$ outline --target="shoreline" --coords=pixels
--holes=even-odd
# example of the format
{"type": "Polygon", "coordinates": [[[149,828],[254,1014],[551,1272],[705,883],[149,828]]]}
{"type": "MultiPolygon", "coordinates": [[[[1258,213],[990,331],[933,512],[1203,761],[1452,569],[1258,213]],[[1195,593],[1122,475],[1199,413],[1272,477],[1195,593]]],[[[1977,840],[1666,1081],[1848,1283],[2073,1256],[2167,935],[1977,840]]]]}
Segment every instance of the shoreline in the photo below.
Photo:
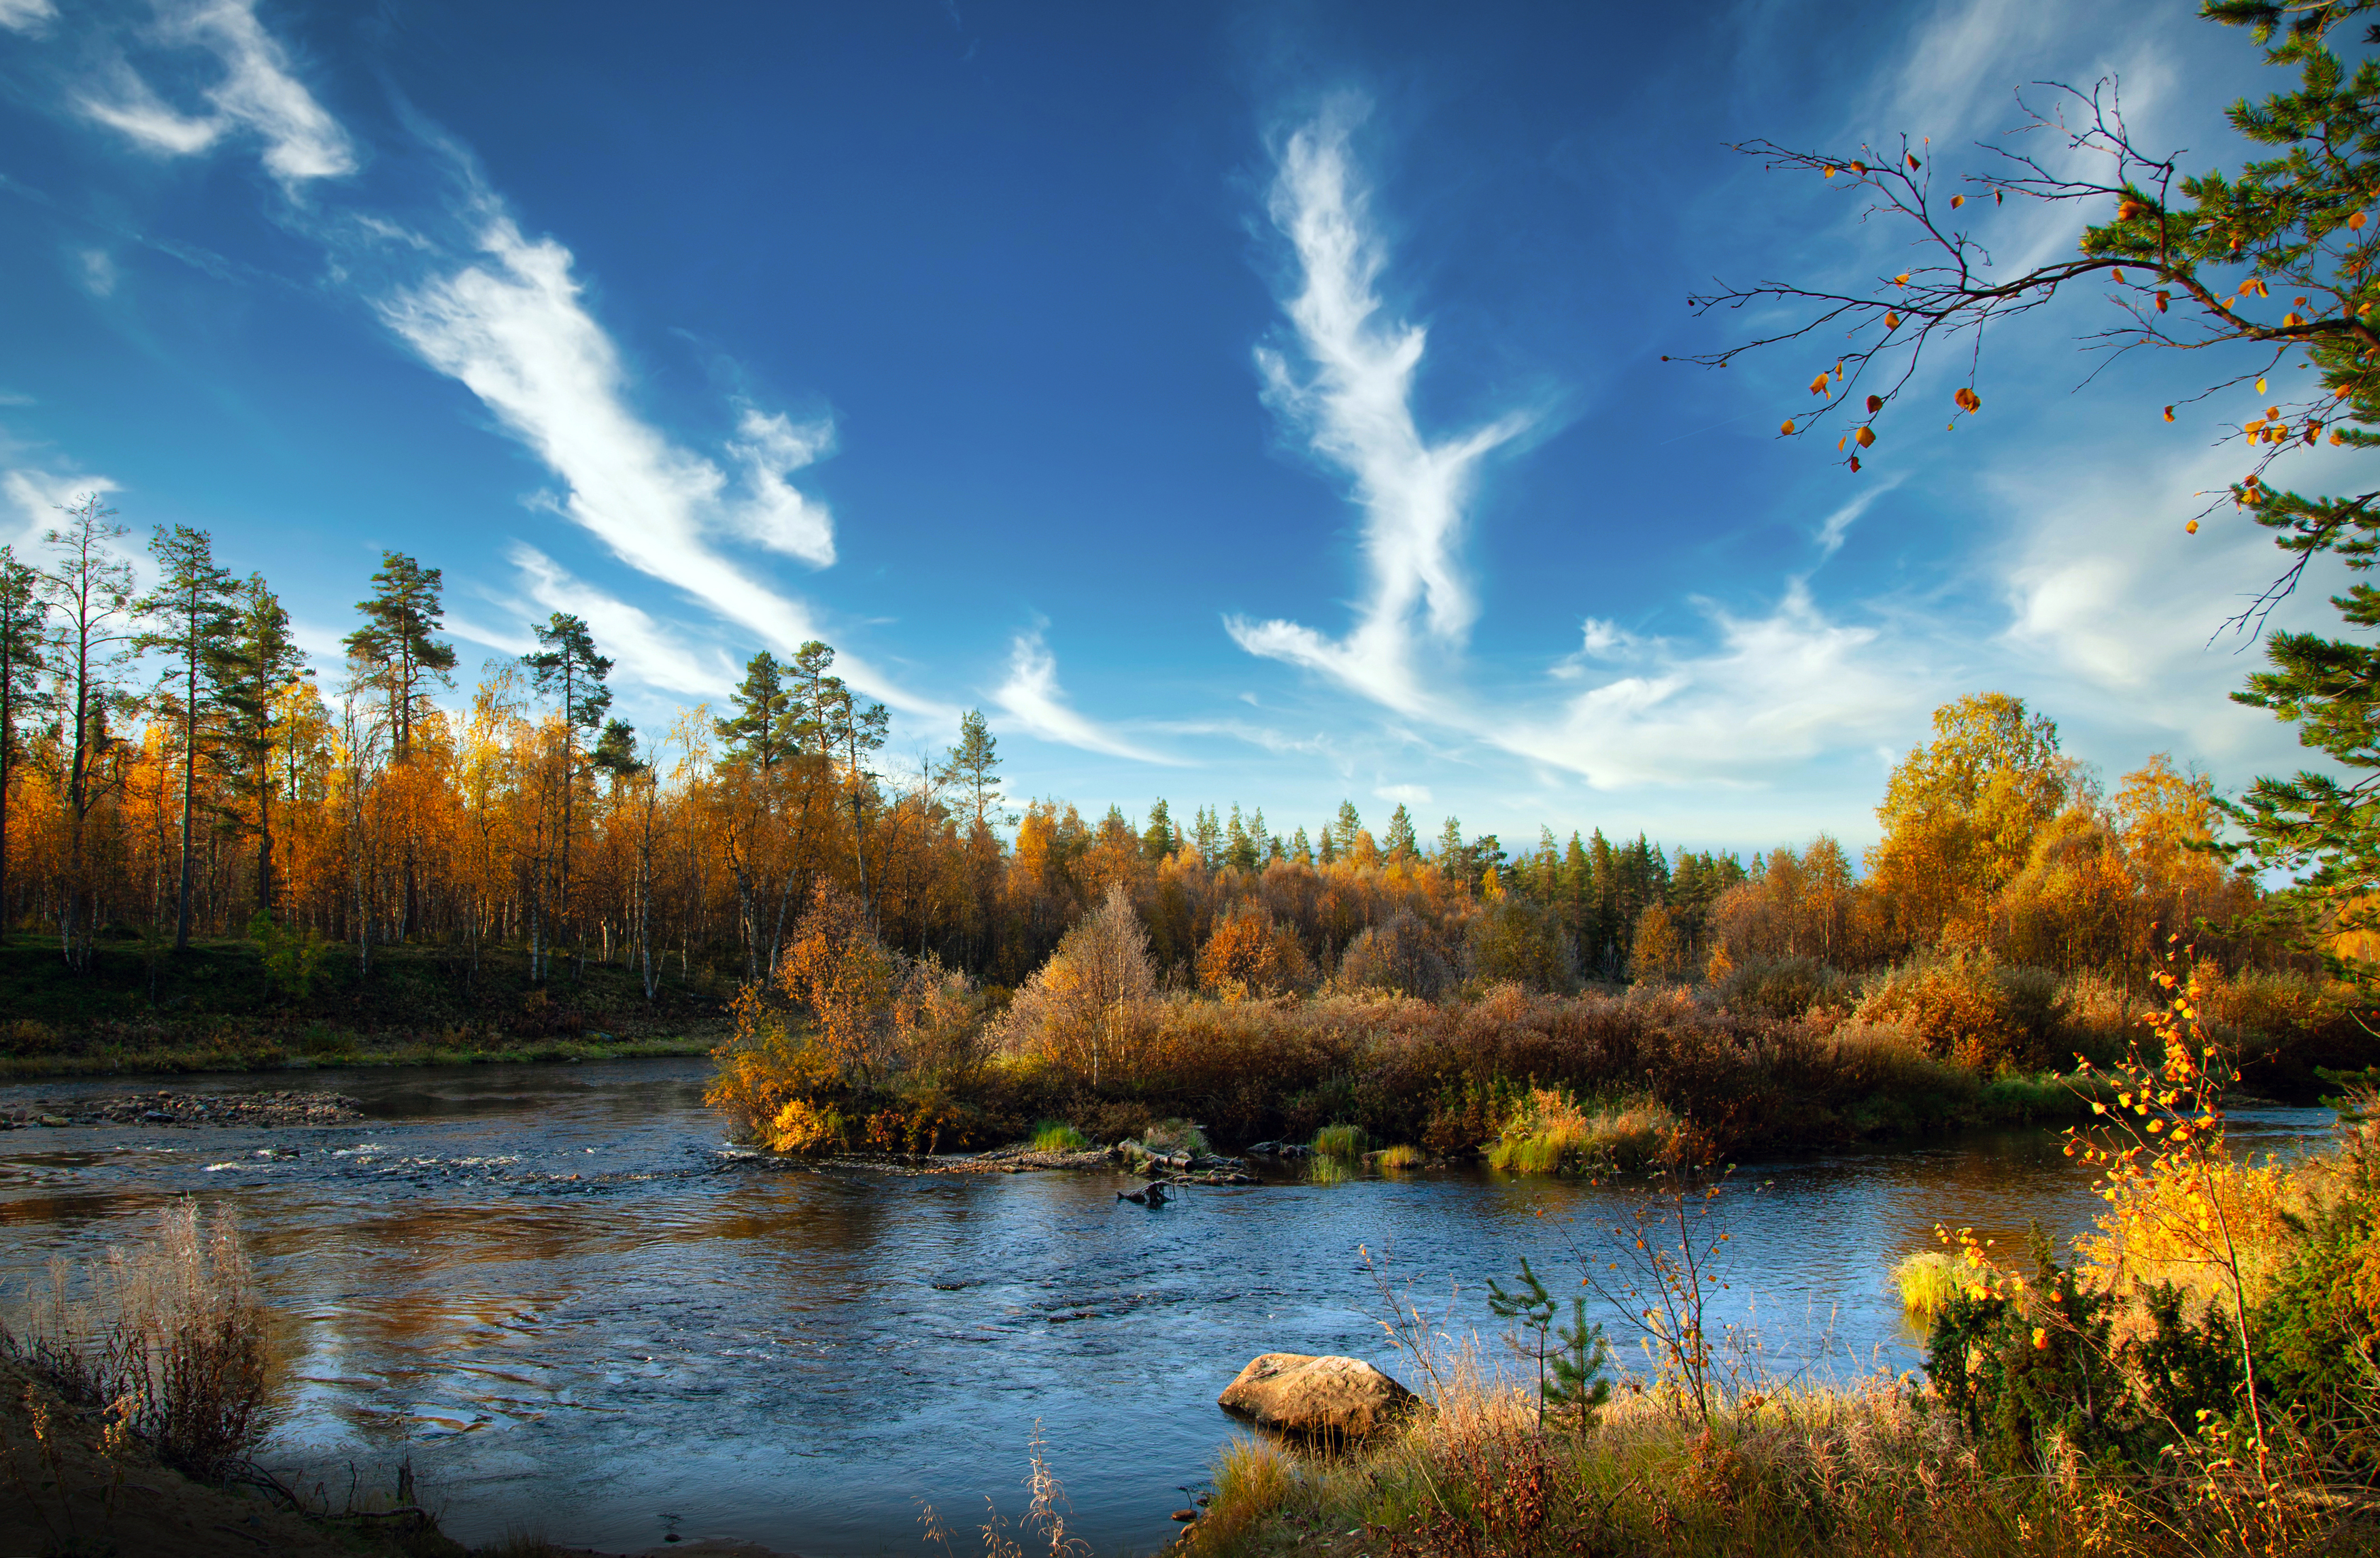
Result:
{"type": "Polygon", "coordinates": [[[229,1050],[215,1046],[179,1046],[153,1049],[113,1049],[97,1053],[0,1055],[0,1085],[53,1078],[135,1075],[244,1075],[409,1065],[461,1068],[487,1065],[624,1060],[707,1055],[719,1045],[718,1037],[686,1037],[595,1041],[554,1041],[496,1048],[461,1047],[422,1042],[295,1054],[275,1049],[229,1050]]]}

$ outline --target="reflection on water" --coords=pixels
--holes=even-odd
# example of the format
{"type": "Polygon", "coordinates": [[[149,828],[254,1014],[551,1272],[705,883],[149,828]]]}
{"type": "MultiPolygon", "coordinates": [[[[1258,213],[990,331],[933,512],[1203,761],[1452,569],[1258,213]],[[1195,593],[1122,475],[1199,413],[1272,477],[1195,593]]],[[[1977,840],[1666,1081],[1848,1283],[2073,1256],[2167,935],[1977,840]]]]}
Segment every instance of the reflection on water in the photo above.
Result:
{"type": "MultiPolygon", "coordinates": [[[[1488,1277],[1561,1259],[1553,1216],[1592,1233],[1635,1192],[1463,1173],[1193,1191],[1159,1213],[1118,1203],[1107,1174],[934,1178],[720,1170],[718,1124],[701,1108],[702,1060],[323,1074],[320,1082],[364,1100],[362,1124],[284,1130],[64,1127],[0,1135],[0,1279],[13,1287],[47,1262],[125,1235],[162,1199],[185,1193],[237,1206],[276,1304],[296,1382],[266,1459],[314,1480],[410,1455],[459,1539],[484,1541],[528,1524],[559,1542],[629,1551],[677,1536],[735,1536],[813,1558],[914,1550],[917,1499],[966,1517],[990,1494],[1015,1512],[1029,1427],[1038,1418],[1083,1532],[1103,1551],[1155,1548],[1173,1535],[1167,1516],[1232,1430],[1213,1398],[1247,1358],[1267,1349],[1382,1355],[1378,1298],[1360,1248],[1462,1326],[1493,1330],[1479,1296],[1488,1277]]],[[[2016,1134],[1743,1167],[1728,1197],[1727,1317],[1756,1334],[1766,1369],[1840,1378],[1913,1367],[1918,1356],[1885,1273],[1942,1223],[2020,1245],[2034,1220],[2062,1239],[2086,1223],[2096,1202],[2053,1135],[2016,1134]]],[[[2321,1111],[2270,1109],[2235,1117],[2235,1139],[2285,1150],[2328,1126],[2321,1111]]],[[[0,1089],[0,1102],[129,1090],[134,1080],[0,1089]]]]}

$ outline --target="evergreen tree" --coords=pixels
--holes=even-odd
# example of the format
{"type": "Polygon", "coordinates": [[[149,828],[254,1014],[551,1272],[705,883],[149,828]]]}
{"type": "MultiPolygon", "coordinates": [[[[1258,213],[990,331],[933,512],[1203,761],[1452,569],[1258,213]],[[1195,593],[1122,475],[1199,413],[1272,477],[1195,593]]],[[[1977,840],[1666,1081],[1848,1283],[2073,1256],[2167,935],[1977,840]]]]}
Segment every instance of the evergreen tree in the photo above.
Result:
{"type": "Polygon", "coordinates": [[[565,930],[569,927],[571,864],[575,796],[581,734],[598,730],[613,698],[604,682],[614,662],[597,652],[586,623],[575,615],[557,612],[543,625],[531,625],[540,648],[522,659],[539,693],[554,701],[564,737],[559,871],[556,896],[557,918],[565,930]]]}
{"type": "Polygon", "coordinates": [[[731,717],[713,722],[713,730],[727,746],[727,761],[751,762],[765,775],[796,748],[799,719],[798,700],[794,689],[787,687],[780,664],[771,653],[763,650],[748,661],[745,678],[730,696],[731,717]]]}
{"type": "Polygon", "coordinates": [[[443,624],[443,570],[422,568],[415,558],[389,550],[382,554],[382,567],[370,577],[376,591],[358,605],[366,623],[343,641],[358,683],[381,693],[395,756],[400,761],[409,759],[416,724],[430,706],[429,684],[451,687],[455,651],[433,638],[443,624]]]}
{"type": "Polygon", "coordinates": [[[943,782],[959,784],[966,792],[974,827],[980,830],[987,826],[987,819],[999,803],[1001,784],[995,773],[1002,761],[996,751],[996,742],[980,710],[972,710],[962,717],[960,743],[946,749],[946,761],[940,773],[943,782]]]}
{"type": "Polygon", "coordinates": [[[234,793],[246,798],[253,809],[257,846],[255,879],[256,908],[268,915],[272,912],[273,805],[279,785],[273,753],[281,732],[281,697],[292,685],[312,676],[305,656],[290,638],[289,617],[259,573],[251,575],[240,590],[230,623],[209,654],[206,672],[222,719],[234,793]]]}
{"type": "Polygon", "coordinates": [[[635,727],[626,722],[613,717],[605,724],[592,750],[590,761],[594,768],[611,776],[615,797],[620,784],[641,773],[647,765],[637,757],[635,727]]]}
{"type": "Polygon", "coordinates": [[[1257,869],[1282,857],[1282,847],[1281,840],[1268,831],[1261,807],[1253,811],[1249,825],[1249,832],[1257,869]]]}
{"type": "Polygon", "coordinates": [[[1436,857],[1439,870],[1451,879],[1468,882],[1471,877],[1468,849],[1457,817],[1450,815],[1446,819],[1437,843],[1436,857]]]}
{"type": "Polygon", "coordinates": [[[32,567],[18,561],[11,547],[0,546],[0,933],[10,921],[7,890],[10,804],[19,749],[18,728],[25,717],[46,708],[48,701],[42,694],[40,677],[47,663],[43,651],[47,607],[39,591],[40,576],[32,567]]]}
{"type": "Polygon", "coordinates": [[[137,649],[165,651],[169,661],[163,687],[163,710],[176,724],[178,738],[180,858],[176,894],[175,951],[186,951],[189,940],[198,769],[203,743],[212,738],[219,712],[205,668],[230,631],[235,617],[237,580],[212,558],[211,537],[205,532],[179,525],[153,532],[150,549],[159,567],[158,582],[134,607],[152,626],[136,639],[137,649]]]}
{"type": "Polygon", "coordinates": [[[1405,861],[1418,855],[1418,847],[1415,826],[1407,807],[1400,802],[1387,827],[1383,848],[1389,858],[1405,861]]]}
{"type": "Polygon", "coordinates": [[[1301,826],[1294,831],[1288,844],[1288,858],[1293,863],[1301,865],[1312,865],[1315,861],[1314,854],[1306,831],[1301,826]]]}
{"type": "Polygon", "coordinates": [[[1318,864],[1325,866],[1333,865],[1338,856],[1335,830],[1330,826],[1326,824],[1319,832],[1318,864]]]}
{"type": "Polygon", "coordinates": [[[1239,805],[1234,801],[1225,832],[1223,851],[1225,862],[1243,871],[1253,871],[1258,864],[1258,846],[1244,822],[1239,805]]]}
{"type": "Polygon", "coordinates": [[[1144,856],[1151,864],[1159,863],[1177,851],[1180,846],[1179,838],[1171,820],[1169,804],[1160,797],[1153,804],[1149,811],[1148,824],[1142,835],[1144,856]]]}
{"type": "Polygon", "coordinates": [[[1195,842],[1199,859],[1209,871],[1219,869],[1223,859],[1223,837],[1221,826],[1214,809],[1201,806],[1196,813],[1195,842]]]}
{"type": "Polygon", "coordinates": [[[1336,856],[1346,856],[1354,853],[1356,835],[1362,829],[1361,819],[1352,800],[1342,800],[1332,832],[1336,856]]]}

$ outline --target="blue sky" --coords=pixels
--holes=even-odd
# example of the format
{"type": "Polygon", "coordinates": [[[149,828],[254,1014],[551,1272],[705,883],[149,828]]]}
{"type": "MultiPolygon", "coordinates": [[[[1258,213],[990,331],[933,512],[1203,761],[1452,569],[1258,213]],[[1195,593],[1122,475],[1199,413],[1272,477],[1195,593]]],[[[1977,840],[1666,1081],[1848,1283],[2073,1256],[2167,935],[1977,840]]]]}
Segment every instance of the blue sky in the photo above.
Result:
{"type": "MultiPolygon", "coordinates": [[[[2249,42],[2172,4],[1966,0],[1932,6],[1019,5],[275,5],[246,0],[0,1],[0,537],[34,554],[50,503],[103,489],[130,526],[200,525],[229,566],[268,575],[327,673],[383,547],[440,566],[463,665],[527,647],[528,620],[576,610],[615,657],[620,712],[658,732],[677,705],[722,699],[754,650],[825,638],[853,681],[893,707],[896,757],[941,748],[977,705],[1000,736],[1013,792],[1141,811],[1152,797],[1261,806],[1275,828],[1319,824],[1342,799],[1524,838],[1540,823],[1747,850],[1827,830],[1866,843],[1886,768],[1948,698],[1990,688],[2024,696],[2111,776],[2162,749],[2232,787],[2299,759],[2288,731],[2224,700],[2255,658],[2209,636],[2274,557],[2245,518],[2180,528],[2238,461],[2209,445],[2248,391],[2166,427],[2173,364],[2128,360],[2077,395],[2100,304],[2080,298],[1990,341],[1977,383],[1986,412],[1947,433],[1905,418],[1858,477],[1773,431],[1817,365],[1792,349],[1716,372],[1658,359],[1724,344],[1746,321],[1695,322],[1682,300],[1710,280],[1881,274],[1899,252],[1848,203],[1727,151],[1748,136],[1837,149],[1907,132],[1950,150],[2015,125],[2015,85],[2117,74],[2141,140],[2236,161],[2220,105],[2267,82],[2249,42]]],[[[2082,214],[2008,207],[1985,235],[2011,263],[2070,248],[2082,214]]]]}

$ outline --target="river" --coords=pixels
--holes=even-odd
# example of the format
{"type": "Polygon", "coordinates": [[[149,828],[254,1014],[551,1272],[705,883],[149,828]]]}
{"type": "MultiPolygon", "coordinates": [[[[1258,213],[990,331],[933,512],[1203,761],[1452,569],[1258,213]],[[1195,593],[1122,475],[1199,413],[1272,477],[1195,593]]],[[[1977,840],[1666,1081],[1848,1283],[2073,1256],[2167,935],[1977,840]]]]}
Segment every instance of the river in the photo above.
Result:
{"type": "MultiPolygon", "coordinates": [[[[722,1166],[721,1125],[700,1103],[707,1061],[326,1071],[306,1077],[57,1080],[0,1089],[0,1104],[171,1087],[196,1091],[317,1086],[358,1096],[366,1120],[321,1128],[60,1127],[0,1134],[0,1278],[11,1299],[54,1259],[78,1260],[141,1232],[154,1207],[183,1194],[238,1209],[295,1379],[262,1460],[306,1487],[386,1486],[402,1454],[452,1536],[476,1544],[517,1532],[619,1552],[699,1537],[738,1538],[809,1558],[915,1552],[921,1499],[959,1530],[982,1521],[987,1495],[1014,1517],[1036,1421],[1081,1534],[1101,1553],[1156,1549],[1232,1427],[1214,1397],[1251,1356],[1271,1350],[1354,1353],[1410,1375],[1384,1341],[1378,1274],[1462,1333],[1497,1333],[1482,1291],[1529,1256],[1559,1293],[1575,1283],[1560,1225],[1592,1236],[1642,1191],[1450,1171],[1337,1183],[1196,1189],[1158,1212],[1118,1202],[1109,1173],[918,1177],[722,1166]]],[[[2004,1133],[1742,1165],[1719,1200],[1729,1231],[1720,1302],[1772,1377],[1844,1381],[1916,1367],[1920,1351],[1886,1272],[1944,1223],[2020,1248],[2032,1221],[2061,1239],[2087,1224],[2096,1201],[2052,1133],[2004,1133]]],[[[2327,1130],[2324,1111],[2250,1107],[2233,1115],[2234,1144],[2286,1151],[2327,1130]]]]}

